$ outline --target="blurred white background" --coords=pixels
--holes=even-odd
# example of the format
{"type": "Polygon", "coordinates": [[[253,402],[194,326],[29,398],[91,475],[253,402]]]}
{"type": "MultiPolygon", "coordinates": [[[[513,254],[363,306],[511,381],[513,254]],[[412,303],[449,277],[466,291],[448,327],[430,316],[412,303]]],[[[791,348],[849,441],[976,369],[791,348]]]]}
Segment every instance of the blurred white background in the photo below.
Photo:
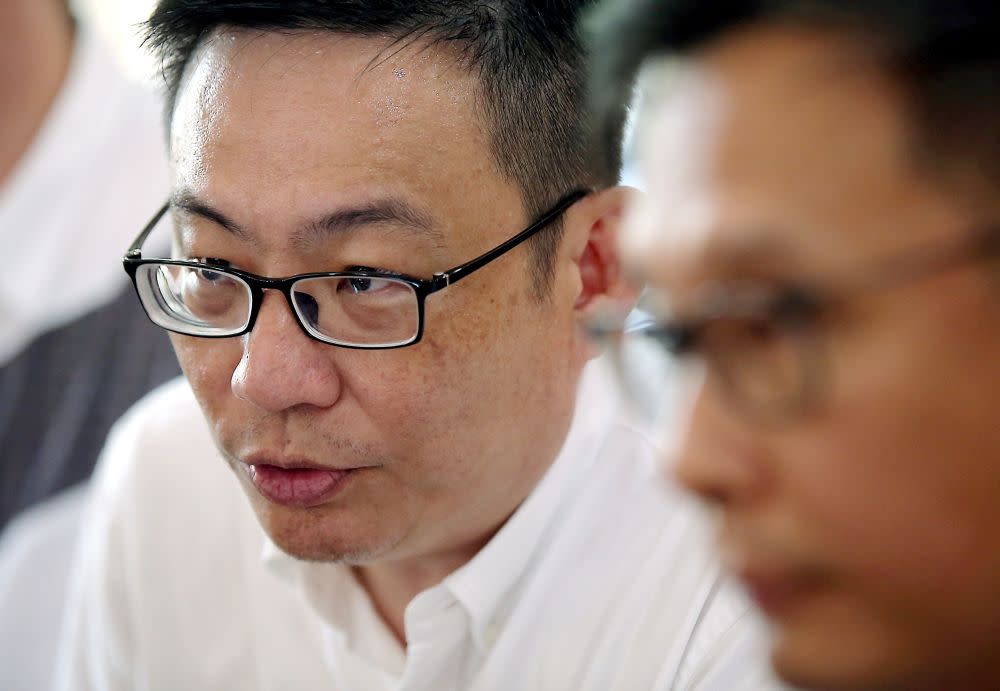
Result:
{"type": "Polygon", "coordinates": [[[130,75],[142,79],[150,79],[155,73],[155,64],[140,48],[140,36],[139,25],[150,13],[156,0],[71,0],[74,11],[81,19],[100,33],[114,49],[116,56],[130,75]]]}

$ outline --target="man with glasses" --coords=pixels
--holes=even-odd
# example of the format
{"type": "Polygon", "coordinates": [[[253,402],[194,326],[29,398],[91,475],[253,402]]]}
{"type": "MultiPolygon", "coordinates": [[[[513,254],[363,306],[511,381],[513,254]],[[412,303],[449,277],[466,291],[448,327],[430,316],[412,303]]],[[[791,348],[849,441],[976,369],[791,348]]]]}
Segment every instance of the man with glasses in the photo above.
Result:
{"type": "MultiPolygon", "coordinates": [[[[649,282],[644,320],[628,333],[604,327],[640,409],[655,417],[669,399],[675,424],[656,423],[674,444],[669,457],[678,478],[720,512],[722,554],[774,625],[772,663],[785,680],[816,689],[1000,689],[1000,511],[1000,412],[1000,127],[1000,11],[995,1],[713,2],[614,2],[604,15],[601,85],[627,85],[641,64],[646,105],[639,117],[639,148],[651,195],[629,211],[621,239],[627,265],[649,282]],[[651,366],[684,382],[679,386],[647,376],[651,366]]],[[[598,109],[605,129],[621,119],[621,107],[611,98],[598,109]]]]}
{"type": "Polygon", "coordinates": [[[752,618],[743,602],[720,584],[691,506],[654,482],[649,443],[619,420],[614,389],[588,361],[594,354],[580,326],[601,305],[628,303],[633,293],[620,276],[613,242],[626,191],[614,186],[619,164],[598,165],[583,123],[583,54],[575,27],[578,5],[570,2],[214,2],[163,0],[150,20],[148,41],[164,57],[175,190],[128,251],[124,263],[149,318],[170,331],[188,382],[162,391],[137,409],[119,429],[106,452],[80,565],[77,605],[66,633],[61,683],[71,689],[568,689],[760,689],[752,618]],[[157,256],[145,248],[156,235],[173,237],[173,256],[157,256]]]}

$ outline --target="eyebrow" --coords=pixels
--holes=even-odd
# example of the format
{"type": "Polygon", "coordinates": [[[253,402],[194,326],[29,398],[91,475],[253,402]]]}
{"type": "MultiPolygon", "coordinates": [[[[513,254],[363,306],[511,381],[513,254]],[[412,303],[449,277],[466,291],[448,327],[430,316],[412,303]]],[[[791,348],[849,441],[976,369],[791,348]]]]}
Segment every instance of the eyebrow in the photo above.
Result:
{"type": "MultiPolygon", "coordinates": [[[[399,198],[387,197],[361,203],[356,206],[340,209],[303,224],[292,235],[292,244],[307,247],[320,240],[339,235],[344,235],[375,226],[385,226],[423,237],[429,237],[438,247],[443,243],[443,237],[432,216],[428,213],[399,198]]],[[[244,227],[190,192],[181,190],[171,197],[171,207],[206,219],[218,225],[242,240],[254,242],[253,234],[244,227]]]]}
{"type": "Polygon", "coordinates": [[[170,199],[170,207],[179,210],[204,218],[215,223],[241,239],[248,239],[248,234],[241,226],[191,193],[186,191],[181,191],[172,195],[170,199]]]}
{"type": "Polygon", "coordinates": [[[382,198],[353,207],[338,210],[304,225],[293,237],[293,243],[306,245],[318,238],[347,234],[373,226],[388,226],[408,233],[430,238],[439,246],[444,238],[429,214],[398,198],[382,198]]]}

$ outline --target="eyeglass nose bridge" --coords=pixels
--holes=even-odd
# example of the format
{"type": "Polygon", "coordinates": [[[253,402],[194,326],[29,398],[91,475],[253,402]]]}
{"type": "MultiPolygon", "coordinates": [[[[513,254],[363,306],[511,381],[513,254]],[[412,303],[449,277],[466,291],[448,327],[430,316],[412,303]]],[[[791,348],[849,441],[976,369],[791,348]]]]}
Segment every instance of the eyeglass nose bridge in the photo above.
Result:
{"type": "Polygon", "coordinates": [[[292,288],[297,279],[278,279],[259,277],[252,281],[244,279],[250,289],[251,299],[251,307],[246,326],[240,335],[249,334],[253,331],[263,306],[266,295],[265,291],[275,291],[282,294],[294,320],[305,335],[312,340],[325,344],[327,343],[311,332],[305,323],[303,318],[296,308],[292,294],[292,288]]]}

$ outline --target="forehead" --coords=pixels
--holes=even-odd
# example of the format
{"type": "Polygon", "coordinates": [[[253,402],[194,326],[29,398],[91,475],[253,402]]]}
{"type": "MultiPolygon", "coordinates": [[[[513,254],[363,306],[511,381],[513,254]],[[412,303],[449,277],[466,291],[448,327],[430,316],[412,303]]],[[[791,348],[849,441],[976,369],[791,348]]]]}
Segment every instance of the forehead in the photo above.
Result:
{"type": "Polygon", "coordinates": [[[423,44],[395,46],[387,39],[354,37],[325,32],[267,33],[225,30],[211,36],[193,58],[182,82],[172,119],[171,152],[177,186],[194,193],[242,224],[275,223],[292,215],[305,217],[379,193],[420,199],[428,205],[463,206],[462,192],[477,183],[495,187],[498,178],[477,109],[478,81],[450,54],[423,44]]]}
{"type": "Polygon", "coordinates": [[[630,219],[626,250],[637,263],[675,257],[711,261],[746,255],[760,266],[772,261],[789,269],[828,271],[892,248],[947,214],[940,197],[911,165],[908,155],[910,138],[901,99],[894,85],[876,69],[858,46],[847,39],[800,28],[758,27],[721,39],[683,62],[661,63],[647,74],[648,101],[640,116],[639,147],[650,194],[630,219]]]}

